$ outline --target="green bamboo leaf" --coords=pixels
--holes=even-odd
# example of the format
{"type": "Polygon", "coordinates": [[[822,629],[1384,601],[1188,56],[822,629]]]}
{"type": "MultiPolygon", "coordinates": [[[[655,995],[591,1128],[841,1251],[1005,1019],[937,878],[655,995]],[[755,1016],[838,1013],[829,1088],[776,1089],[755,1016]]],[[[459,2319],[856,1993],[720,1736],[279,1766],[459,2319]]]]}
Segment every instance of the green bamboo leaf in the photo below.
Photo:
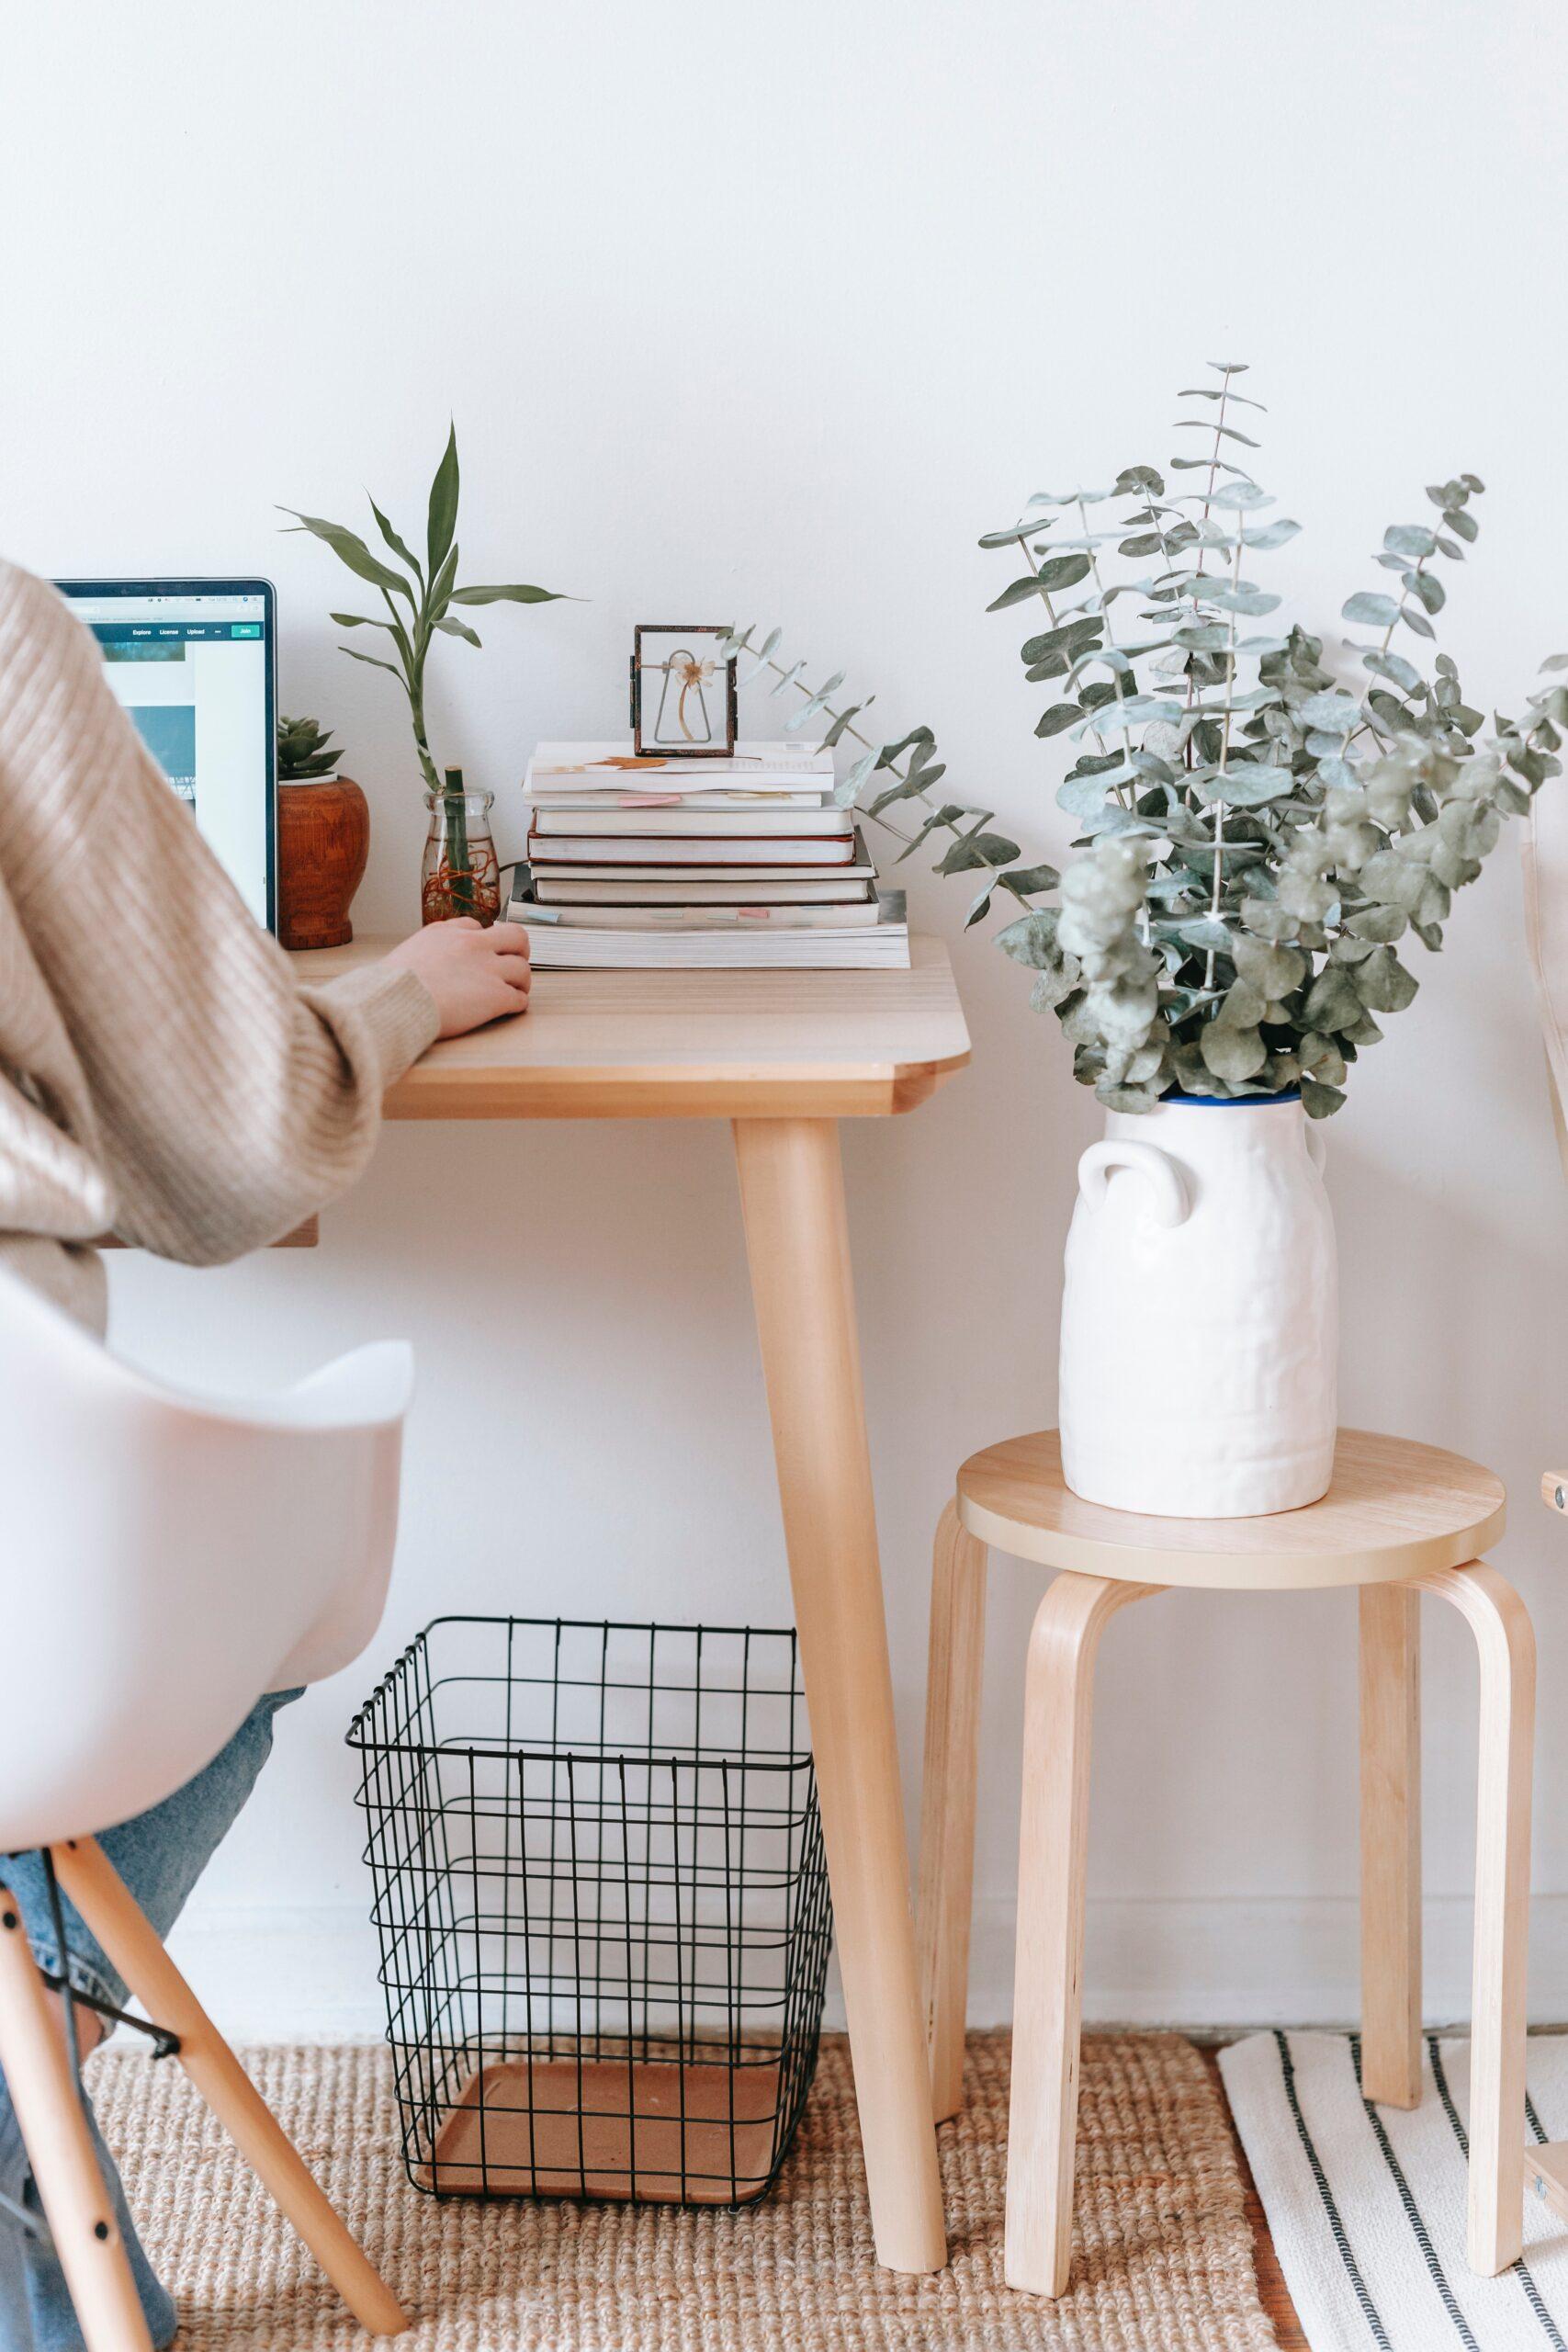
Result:
{"type": "Polygon", "coordinates": [[[432,626],[443,632],[459,637],[478,648],[481,647],[482,641],[475,631],[466,624],[449,616],[435,618],[432,626]]]}
{"type": "Polygon", "coordinates": [[[454,541],[438,570],[433,573],[428,588],[424,610],[427,622],[432,623],[445,612],[452,598],[452,590],[459,558],[459,544],[454,541]]]}
{"type": "Polygon", "coordinates": [[[328,616],[334,625],[345,628],[366,626],[397,634],[392,623],[385,619],[345,613],[333,612],[328,616]]]}
{"type": "Polygon", "coordinates": [[[418,560],[393,527],[389,520],[367,492],[374,516],[384,540],[409,568],[423,585],[423,576],[418,560]]]}
{"type": "Polygon", "coordinates": [[[355,575],[389,593],[397,593],[412,602],[412,593],[409,582],[380,561],[357,535],[342,526],[282,506],[277,510],[296,514],[296,524],[291,527],[310,533],[327,544],[338,557],[355,575]]]}
{"type": "Polygon", "coordinates": [[[452,591],[449,603],[471,605],[480,605],[503,601],[530,605],[560,599],[563,592],[550,592],[536,586],[510,584],[459,588],[452,591]]]}
{"type": "Polygon", "coordinates": [[[348,657],[371,666],[381,668],[399,680],[400,684],[405,684],[402,673],[394,664],[347,647],[341,647],[337,649],[348,657]]]}
{"type": "Polygon", "coordinates": [[[432,483],[427,515],[427,552],[429,574],[433,582],[446,560],[454,539],[459,496],[459,469],[454,422],[450,426],[448,442],[432,483]]]}

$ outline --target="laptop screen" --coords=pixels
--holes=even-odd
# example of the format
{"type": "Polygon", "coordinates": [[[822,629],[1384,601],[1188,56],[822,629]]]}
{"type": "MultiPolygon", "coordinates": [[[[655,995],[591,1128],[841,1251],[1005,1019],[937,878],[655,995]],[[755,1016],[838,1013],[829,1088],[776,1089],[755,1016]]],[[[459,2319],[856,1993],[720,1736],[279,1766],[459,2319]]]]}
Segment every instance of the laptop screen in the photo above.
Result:
{"type": "Polygon", "coordinates": [[[109,682],[175,791],[189,805],[201,831],[232,877],[256,921],[272,928],[274,842],[273,598],[265,581],[143,582],[60,582],[61,592],[98,641],[109,682]]]}

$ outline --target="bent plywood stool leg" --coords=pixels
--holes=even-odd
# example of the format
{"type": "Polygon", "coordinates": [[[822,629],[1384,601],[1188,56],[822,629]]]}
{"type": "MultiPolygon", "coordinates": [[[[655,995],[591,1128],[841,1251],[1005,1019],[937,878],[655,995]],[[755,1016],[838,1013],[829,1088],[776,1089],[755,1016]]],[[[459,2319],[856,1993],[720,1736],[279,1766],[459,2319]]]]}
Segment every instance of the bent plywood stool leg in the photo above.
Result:
{"type": "MultiPolygon", "coordinates": [[[[151,2352],[151,2339],[113,2209],[102,2177],[53,2005],[35,1964],[18,1907],[0,1883],[0,2059],[28,2155],[88,2352],[151,2352]]],[[[17,2226],[6,2218],[0,2227],[17,2226]]]]}
{"type": "Polygon", "coordinates": [[[1118,1609],[1163,1588],[1064,1572],[1050,1585],[1036,1614],[1028,1657],[1004,2260],[1005,2282],[1017,2289],[1052,2297],[1068,2285],[1077,2100],[1093,1674],[1100,1632],[1118,1609]]]}
{"type": "Polygon", "coordinates": [[[1407,2110],[1419,2105],[1422,2087],[1422,2013],[1419,1597],[1408,1585],[1393,1583],[1366,1586],[1359,1592],[1361,1826],[1360,1928],[1361,1943],[1362,2090],[1365,2098],[1407,2110]]]}
{"type": "Polygon", "coordinates": [[[1491,1565],[1479,1560],[1468,1566],[1435,1572],[1412,1580],[1420,1590],[1438,1594],[1461,1610],[1475,1635],[1480,1659],[1480,1719],[1469,2134],[1468,2259],[1474,2271],[1494,2276],[1517,2259],[1521,2249],[1525,2154],[1526,1988],[1528,1949],[1531,1779],[1535,1698],[1535,1641],[1529,1614],[1518,1594],[1491,1565]]]}
{"type": "Polygon", "coordinates": [[[940,2123],[961,2107],[971,1921],[987,1568],[987,1549],[963,1529],[951,1501],[943,1511],[934,1545],[917,1917],[934,2115],[940,2123]]]}
{"type": "Polygon", "coordinates": [[[52,1848],[59,1878],[88,1928],[147,2012],[179,2036],[181,2065],[363,2326],[374,2335],[396,2335],[409,2324],[400,2306],[364,2255],[165,1951],[158,1937],[94,1838],[80,1838],[52,1848]]]}

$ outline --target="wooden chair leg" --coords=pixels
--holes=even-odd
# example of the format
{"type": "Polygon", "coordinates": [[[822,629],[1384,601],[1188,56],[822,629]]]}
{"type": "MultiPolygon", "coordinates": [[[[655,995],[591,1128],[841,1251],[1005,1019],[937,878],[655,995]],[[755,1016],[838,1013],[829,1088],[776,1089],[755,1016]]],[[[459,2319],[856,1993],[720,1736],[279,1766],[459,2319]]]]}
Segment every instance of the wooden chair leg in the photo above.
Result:
{"type": "Polygon", "coordinates": [[[1422,1980],[1419,1635],[1419,1595],[1402,1583],[1364,1586],[1359,1592],[1360,1661],[1362,2088],[1366,2098],[1402,2109],[1415,2109],[1420,2102],[1422,1980]]]}
{"type": "Polygon", "coordinates": [[[935,2119],[939,2123],[958,2112],[962,2097],[972,1898],[987,1568],[987,1548],[963,1529],[951,1500],[942,1515],[934,1548],[918,1891],[918,1934],[935,2119]]]}
{"type": "Polygon", "coordinates": [[[1535,1700],[1535,1642],[1529,1613],[1515,1589],[1487,1562],[1414,1578],[1422,1590],[1438,1594],[1461,1610],[1475,1634],[1480,1658],[1480,1736],[1470,2086],[1468,2257],[1472,2269],[1490,2277],[1508,2267],[1521,2253],[1525,2149],[1526,1997],[1532,1757],[1535,1700]]]}
{"type": "Polygon", "coordinates": [[[50,2228],[88,2352],[151,2352],[150,2334],[74,2083],[59,2018],[32,1957],[21,1915],[8,1889],[0,1883],[0,2061],[50,2228]]]}
{"type": "Polygon", "coordinates": [[[1068,2283],[1082,1998],[1082,1963],[1093,1672],[1100,1633],[1120,1607],[1163,1589],[1064,1572],[1049,1587],[1035,1618],[1029,1651],[1023,1758],[1019,1904],[1006,2201],[1004,2278],[1013,2288],[1047,2296],[1062,2294],[1068,2283]]]}
{"type": "Polygon", "coordinates": [[[60,1881],[104,1951],[149,2014],[180,2036],[180,2064],[362,2325],[374,2335],[396,2335],[409,2324],[403,2312],[345,2227],[180,1973],[95,1838],[70,1840],[52,1849],[60,1881]]]}

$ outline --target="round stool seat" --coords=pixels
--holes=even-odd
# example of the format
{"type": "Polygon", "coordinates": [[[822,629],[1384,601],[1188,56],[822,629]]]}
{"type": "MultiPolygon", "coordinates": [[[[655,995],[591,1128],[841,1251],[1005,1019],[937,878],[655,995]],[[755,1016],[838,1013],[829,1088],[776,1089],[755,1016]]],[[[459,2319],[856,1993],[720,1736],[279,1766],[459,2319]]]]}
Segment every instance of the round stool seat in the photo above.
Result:
{"type": "Polygon", "coordinates": [[[1320,1501],[1293,1510],[1257,1517],[1197,1520],[1126,1513],[1085,1501],[1064,1484],[1058,1432],[1047,1430],[1010,1440],[970,1456],[957,1474],[957,1506],[960,1521],[974,1538],[1021,1558],[1100,1577],[1164,1586],[1270,1589],[1371,1584],[1463,1566],[1483,1553],[1505,1531],[1506,1490],[1495,1474],[1457,1454],[1413,1442],[1354,1430],[1339,1430],[1332,1485],[1320,1501]]]}

